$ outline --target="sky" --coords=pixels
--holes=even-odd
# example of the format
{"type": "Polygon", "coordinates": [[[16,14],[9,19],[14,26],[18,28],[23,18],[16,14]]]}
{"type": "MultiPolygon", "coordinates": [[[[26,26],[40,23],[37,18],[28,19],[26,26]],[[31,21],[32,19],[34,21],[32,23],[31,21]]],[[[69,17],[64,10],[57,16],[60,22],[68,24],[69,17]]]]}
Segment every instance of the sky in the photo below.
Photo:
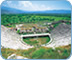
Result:
{"type": "Polygon", "coordinates": [[[1,6],[3,6],[17,9],[27,11],[39,11],[52,10],[71,10],[71,6],[69,2],[65,1],[4,1],[1,6]]]}

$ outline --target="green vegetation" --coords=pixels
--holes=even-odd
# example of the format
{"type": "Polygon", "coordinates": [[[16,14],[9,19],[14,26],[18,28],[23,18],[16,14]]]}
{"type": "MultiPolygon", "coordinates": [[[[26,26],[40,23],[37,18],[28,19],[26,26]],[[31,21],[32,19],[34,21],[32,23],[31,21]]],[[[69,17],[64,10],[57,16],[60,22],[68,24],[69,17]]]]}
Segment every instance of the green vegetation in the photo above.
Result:
{"type": "Polygon", "coordinates": [[[32,57],[33,59],[37,59],[42,57],[46,51],[44,48],[41,48],[37,50],[32,53],[32,57]]]}
{"type": "Polygon", "coordinates": [[[61,23],[56,23],[58,24],[54,24],[53,27],[55,28],[61,23]]]}
{"type": "Polygon", "coordinates": [[[48,36],[46,37],[40,37],[28,38],[23,39],[23,41],[30,45],[40,45],[48,43],[50,41],[50,37],[48,36]]]}
{"type": "Polygon", "coordinates": [[[20,32],[20,30],[17,30],[18,35],[20,32]]]}
{"type": "Polygon", "coordinates": [[[20,33],[20,30],[18,34],[23,35],[29,34],[33,34],[33,32],[28,32],[20,33]]]}
{"type": "Polygon", "coordinates": [[[71,23],[67,22],[65,23],[71,25],[71,23]]]}
{"type": "Polygon", "coordinates": [[[6,58],[12,54],[15,53],[17,55],[26,57],[30,59],[65,59],[69,57],[71,52],[71,45],[66,46],[58,47],[54,50],[51,48],[41,47],[37,48],[33,48],[26,50],[18,50],[20,49],[16,50],[5,48],[3,48],[1,49],[2,55],[5,59],[6,58]]]}
{"type": "Polygon", "coordinates": [[[27,23],[35,23],[33,24],[37,23],[41,24],[45,22],[51,22],[63,20],[69,20],[70,22],[71,18],[70,14],[2,14],[1,17],[1,24],[7,26],[12,27],[16,25],[14,24],[17,24],[24,23],[22,24],[27,23]]]}

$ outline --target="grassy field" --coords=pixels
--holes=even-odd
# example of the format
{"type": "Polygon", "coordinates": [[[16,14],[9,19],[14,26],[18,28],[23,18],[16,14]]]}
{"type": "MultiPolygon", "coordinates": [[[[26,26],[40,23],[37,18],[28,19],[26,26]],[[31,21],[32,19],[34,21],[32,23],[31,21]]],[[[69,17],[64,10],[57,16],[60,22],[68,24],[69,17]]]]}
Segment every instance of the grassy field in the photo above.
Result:
{"type": "Polygon", "coordinates": [[[28,38],[23,39],[23,41],[30,45],[40,45],[48,43],[50,41],[50,37],[49,36],[47,37],[40,37],[28,38]]]}
{"type": "Polygon", "coordinates": [[[13,53],[17,55],[26,57],[30,59],[65,59],[69,57],[71,52],[71,45],[66,46],[58,47],[54,50],[51,48],[41,47],[37,48],[33,48],[26,50],[19,50],[21,49],[16,50],[7,48],[2,48],[1,51],[3,57],[6,58],[12,54],[13,54],[13,53]]]}

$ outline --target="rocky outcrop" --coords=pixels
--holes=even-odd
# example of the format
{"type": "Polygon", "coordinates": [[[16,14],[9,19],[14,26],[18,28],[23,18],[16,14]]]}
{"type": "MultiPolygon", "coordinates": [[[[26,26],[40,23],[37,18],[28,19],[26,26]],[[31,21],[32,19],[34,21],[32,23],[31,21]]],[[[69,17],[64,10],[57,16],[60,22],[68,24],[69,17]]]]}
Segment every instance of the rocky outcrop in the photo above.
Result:
{"type": "Polygon", "coordinates": [[[9,29],[2,25],[1,28],[1,46],[5,48],[20,49],[26,49],[34,47],[29,45],[28,46],[25,42],[25,44],[21,42],[20,34],[19,36],[16,32],[9,29]]]}
{"type": "Polygon", "coordinates": [[[15,54],[13,54],[7,57],[9,58],[6,59],[29,59],[27,58],[22,56],[18,56],[15,54]]]}

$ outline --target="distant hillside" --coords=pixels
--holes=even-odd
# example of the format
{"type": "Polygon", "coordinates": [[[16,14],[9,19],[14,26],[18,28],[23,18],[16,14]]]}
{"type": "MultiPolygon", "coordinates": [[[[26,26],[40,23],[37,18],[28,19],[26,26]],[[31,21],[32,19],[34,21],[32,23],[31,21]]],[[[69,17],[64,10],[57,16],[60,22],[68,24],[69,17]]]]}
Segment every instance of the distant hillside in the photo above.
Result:
{"type": "Polygon", "coordinates": [[[71,13],[71,11],[69,10],[47,10],[45,11],[40,11],[36,13],[71,13]]]}
{"type": "Polygon", "coordinates": [[[69,10],[52,10],[40,11],[24,11],[13,8],[7,7],[2,6],[1,9],[1,13],[4,14],[15,14],[28,13],[41,13],[39,14],[44,13],[71,13],[71,11],[69,10]]]}
{"type": "Polygon", "coordinates": [[[24,13],[24,11],[12,8],[6,7],[2,6],[4,7],[1,7],[1,13],[4,14],[15,14],[20,13],[24,13]]]}

